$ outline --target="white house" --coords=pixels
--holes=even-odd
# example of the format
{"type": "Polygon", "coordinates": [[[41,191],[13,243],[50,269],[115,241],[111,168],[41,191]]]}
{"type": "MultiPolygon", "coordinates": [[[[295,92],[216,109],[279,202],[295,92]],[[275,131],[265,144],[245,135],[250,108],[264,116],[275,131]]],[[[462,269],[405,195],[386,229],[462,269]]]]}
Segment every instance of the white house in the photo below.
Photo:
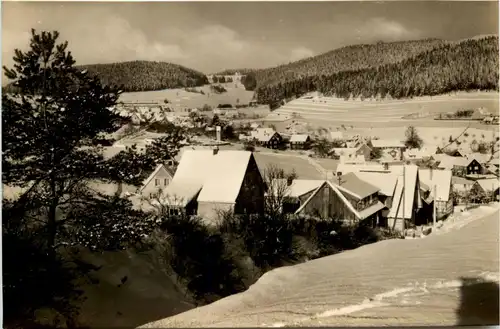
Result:
{"type": "Polygon", "coordinates": [[[173,171],[169,168],[163,164],[159,164],[156,168],[151,174],[145,181],[142,186],[138,192],[144,196],[151,196],[158,193],[166,188],[171,182],[174,175],[173,171]]]}

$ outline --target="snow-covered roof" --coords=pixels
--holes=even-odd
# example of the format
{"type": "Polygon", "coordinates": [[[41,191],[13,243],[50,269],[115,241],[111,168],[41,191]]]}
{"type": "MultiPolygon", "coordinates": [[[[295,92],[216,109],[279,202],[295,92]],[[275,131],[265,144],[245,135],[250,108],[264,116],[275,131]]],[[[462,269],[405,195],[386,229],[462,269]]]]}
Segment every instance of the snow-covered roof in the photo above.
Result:
{"type": "Polygon", "coordinates": [[[491,178],[489,179],[480,179],[476,181],[477,185],[478,183],[484,191],[494,191],[498,189],[499,187],[499,182],[498,178],[491,178]]]}
{"type": "Polygon", "coordinates": [[[164,190],[164,195],[167,203],[183,206],[192,200],[201,189],[208,173],[212,165],[214,155],[212,150],[184,150],[181,157],[175,174],[171,182],[164,190]]]}
{"type": "Polygon", "coordinates": [[[374,213],[384,208],[384,206],[379,200],[373,205],[361,211],[357,211],[354,207],[343,194],[339,186],[332,181],[324,181],[299,208],[295,213],[300,214],[309,203],[312,200],[325,184],[335,192],[339,198],[356,217],[356,218],[360,220],[364,219],[368,217],[374,213]]]}
{"type": "MultiPolygon", "coordinates": [[[[303,195],[316,189],[324,183],[324,180],[318,180],[298,179],[294,179],[290,186],[288,186],[284,192],[286,196],[293,197],[297,198],[303,195]]],[[[279,192],[278,189],[281,189],[282,186],[285,187],[281,184],[287,184],[287,179],[278,179],[270,184],[276,184],[276,188],[271,190],[275,192],[275,193],[279,192]]]]}
{"type": "Polygon", "coordinates": [[[362,199],[379,191],[379,188],[363,180],[358,177],[353,173],[348,173],[341,176],[337,177],[334,181],[337,187],[341,190],[357,198],[358,199],[362,199]]]}
{"type": "Polygon", "coordinates": [[[354,147],[350,147],[348,148],[333,148],[329,151],[334,153],[339,156],[344,155],[355,154],[358,149],[354,147]]]}
{"type": "MultiPolygon", "coordinates": [[[[351,172],[357,173],[358,172],[389,172],[395,169],[396,166],[390,166],[387,170],[383,164],[346,164],[340,163],[337,167],[336,171],[339,173],[343,174],[351,172]]],[[[398,166],[401,167],[403,166],[398,166]]]]}
{"type": "Polygon", "coordinates": [[[463,192],[468,191],[474,183],[474,181],[470,180],[460,177],[456,176],[452,176],[452,181],[453,189],[454,191],[463,192]]]}
{"type": "Polygon", "coordinates": [[[306,142],[309,136],[310,135],[304,134],[293,134],[290,138],[290,142],[306,142]]]}
{"type": "Polygon", "coordinates": [[[418,171],[420,182],[428,186],[431,190],[431,195],[433,195],[433,189],[436,185],[436,201],[449,201],[451,184],[452,184],[452,174],[451,170],[441,170],[423,169],[419,169],[418,171]]]}
{"type": "Polygon", "coordinates": [[[471,161],[474,159],[480,163],[480,164],[484,164],[488,162],[491,158],[491,154],[484,154],[477,152],[469,154],[468,153],[466,157],[471,161]]]}
{"type": "Polygon", "coordinates": [[[399,148],[404,148],[405,146],[402,142],[398,140],[386,139],[379,139],[377,140],[371,140],[372,146],[378,148],[390,147],[399,148]]]}
{"type": "Polygon", "coordinates": [[[276,133],[273,128],[259,128],[251,132],[251,137],[256,139],[261,142],[266,142],[270,140],[276,133]]]}
{"type": "Polygon", "coordinates": [[[163,164],[159,164],[156,168],[144,182],[142,186],[139,191],[141,192],[156,176],[162,169],[166,171],[168,174],[172,176],[172,171],[163,164]]]}
{"type": "Polygon", "coordinates": [[[197,200],[207,202],[234,203],[239,193],[247,166],[252,157],[252,153],[247,151],[222,150],[214,154],[214,150],[185,150],[182,156],[179,164],[171,183],[167,186],[164,193],[167,203],[184,206],[195,197],[199,193],[197,200]]]}
{"type": "Polygon", "coordinates": [[[465,167],[469,165],[472,160],[473,159],[468,159],[465,157],[459,157],[448,156],[444,157],[440,157],[438,168],[451,170],[455,166],[465,167]]]}
{"type": "Polygon", "coordinates": [[[379,188],[379,193],[388,196],[393,196],[395,189],[398,175],[391,173],[364,172],[357,172],[356,175],[361,179],[379,188]]]}
{"type": "Polygon", "coordinates": [[[219,151],[217,155],[213,156],[213,160],[210,167],[206,168],[207,176],[197,200],[201,202],[235,203],[237,197],[241,188],[247,167],[253,156],[252,152],[246,151],[219,151]]]}

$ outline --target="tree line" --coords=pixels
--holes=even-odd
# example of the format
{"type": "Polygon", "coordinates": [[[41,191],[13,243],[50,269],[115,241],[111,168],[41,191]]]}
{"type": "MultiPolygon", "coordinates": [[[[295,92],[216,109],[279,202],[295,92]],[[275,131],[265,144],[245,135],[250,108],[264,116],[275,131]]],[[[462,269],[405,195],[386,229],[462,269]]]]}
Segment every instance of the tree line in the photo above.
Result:
{"type": "Polygon", "coordinates": [[[345,98],[391,97],[396,98],[401,98],[441,94],[461,90],[498,90],[498,37],[488,37],[480,40],[468,40],[455,44],[447,43],[433,49],[424,51],[414,57],[408,58],[396,63],[362,69],[344,71],[329,75],[323,74],[291,79],[270,85],[259,85],[256,91],[257,102],[265,104],[274,104],[279,103],[283,100],[299,96],[307,92],[318,91],[328,96],[335,96],[345,98]]]}

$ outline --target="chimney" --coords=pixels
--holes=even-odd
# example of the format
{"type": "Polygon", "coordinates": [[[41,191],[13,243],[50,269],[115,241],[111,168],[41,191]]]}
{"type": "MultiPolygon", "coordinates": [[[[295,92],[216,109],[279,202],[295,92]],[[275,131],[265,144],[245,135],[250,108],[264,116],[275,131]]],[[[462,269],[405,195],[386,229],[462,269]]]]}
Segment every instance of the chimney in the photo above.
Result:
{"type": "Polygon", "coordinates": [[[221,128],[220,126],[216,126],[216,139],[217,141],[221,141],[221,128]]]}
{"type": "Polygon", "coordinates": [[[213,155],[217,155],[219,150],[219,149],[217,146],[213,148],[213,155]]]}

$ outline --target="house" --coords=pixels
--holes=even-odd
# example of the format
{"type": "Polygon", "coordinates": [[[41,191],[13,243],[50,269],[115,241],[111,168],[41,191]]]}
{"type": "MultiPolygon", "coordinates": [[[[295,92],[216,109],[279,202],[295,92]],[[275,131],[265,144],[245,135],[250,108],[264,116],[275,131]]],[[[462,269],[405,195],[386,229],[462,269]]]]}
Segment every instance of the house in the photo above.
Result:
{"type": "Polygon", "coordinates": [[[478,175],[482,174],[484,170],[481,165],[475,158],[469,159],[465,157],[442,156],[438,158],[440,162],[438,165],[438,169],[452,170],[453,175],[462,177],[468,175],[478,175]]]}
{"type": "Polygon", "coordinates": [[[393,140],[380,139],[376,140],[371,140],[371,144],[373,149],[382,151],[382,156],[389,157],[395,160],[403,160],[403,153],[406,148],[404,144],[398,140],[393,140]]]}
{"type": "Polygon", "coordinates": [[[477,200],[472,201],[479,202],[483,201],[488,202],[495,201],[499,201],[499,190],[500,182],[498,178],[491,178],[489,179],[480,179],[475,181],[471,189],[471,194],[473,197],[482,195],[485,198],[478,197],[477,200]]]}
{"type": "Polygon", "coordinates": [[[391,173],[367,172],[356,172],[356,176],[362,180],[371,184],[379,189],[378,194],[379,201],[383,203],[385,207],[381,213],[381,219],[385,223],[379,222],[382,227],[387,225],[386,221],[389,211],[392,206],[392,202],[396,186],[398,175],[391,173]]]}
{"type": "Polygon", "coordinates": [[[417,216],[417,212],[422,206],[419,178],[418,167],[413,165],[409,165],[404,167],[403,173],[398,176],[394,195],[391,208],[388,215],[388,226],[394,230],[401,231],[407,228],[406,224],[415,225],[417,216]],[[404,218],[405,223],[402,222],[404,218]]]}
{"type": "Polygon", "coordinates": [[[339,158],[342,156],[346,156],[349,158],[354,158],[358,156],[362,156],[365,160],[365,161],[369,161],[370,160],[371,148],[365,143],[361,143],[356,147],[334,148],[331,149],[330,152],[334,158],[339,158]]]}
{"type": "Polygon", "coordinates": [[[311,139],[309,135],[305,134],[293,134],[290,138],[289,142],[291,150],[292,149],[309,149],[311,145],[311,139]]]}
{"type": "MultiPolygon", "coordinates": [[[[474,159],[478,161],[481,165],[484,165],[490,162],[491,158],[491,154],[483,154],[478,152],[474,152],[466,155],[466,158],[470,160],[474,159]]],[[[498,158],[497,161],[498,163],[498,158]]]]}
{"type": "Polygon", "coordinates": [[[380,211],[385,207],[377,198],[378,188],[358,178],[355,174],[351,174],[343,175],[333,180],[327,180],[322,183],[297,210],[295,214],[301,214],[313,216],[321,218],[338,218],[349,224],[361,221],[365,221],[373,225],[378,223],[380,211]]]}
{"type": "Polygon", "coordinates": [[[425,202],[429,206],[430,216],[432,216],[433,202],[436,204],[436,219],[442,219],[453,213],[452,181],[452,170],[447,170],[419,169],[418,172],[420,183],[420,187],[422,192],[422,196],[425,202]]]}
{"type": "Polygon", "coordinates": [[[148,196],[159,195],[161,190],[165,189],[169,185],[173,178],[174,174],[172,170],[168,167],[163,164],[159,164],[156,168],[151,174],[145,181],[142,186],[139,190],[139,193],[144,196],[148,196]]]}
{"type": "Polygon", "coordinates": [[[271,128],[259,128],[251,132],[251,137],[255,140],[258,145],[269,148],[274,149],[279,148],[283,141],[282,136],[271,128]]]}
{"type": "Polygon", "coordinates": [[[452,176],[452,187],[454,198],[454,202],[455,204],[459,204],[466,203],[466,199],[469,194],[474,183],[474,181],[464,178],[456,176],[452,176]]]}
{"type": "Polygon", "coordinates": [[[221,211],[229,211],[235,214],[246,214],[262,213],[264,209],[264,201],[265,185],[252,152],[242,151],[221,151],[215,150],[186,150],[183,154],[175,174],[171,182],[164,191],[163,205],[167,206],[172,214],[183,213],[187,215],[196,215],[212,223],[217,219],[221,211]]]}
{"type": "Polygon", "coordinates": [[[403,159],[407,161],[417,161],[425,159],[433,159],[433,155],[435,152],[435,150],[425,148],[419,149],[414,149],[408,149],[403,152],[403,159]]]}
{"type": "Polygon", "coordinates": [[[315,190],[321,186],[324,181],[320,180],[294,179],[296,180],[277,179],[271,183],[272,187],[269,189],[266,197],[274,197],[280,199],[279,201],[283,202],[283,213],[294,213],[310,196],[315,190]]]}

